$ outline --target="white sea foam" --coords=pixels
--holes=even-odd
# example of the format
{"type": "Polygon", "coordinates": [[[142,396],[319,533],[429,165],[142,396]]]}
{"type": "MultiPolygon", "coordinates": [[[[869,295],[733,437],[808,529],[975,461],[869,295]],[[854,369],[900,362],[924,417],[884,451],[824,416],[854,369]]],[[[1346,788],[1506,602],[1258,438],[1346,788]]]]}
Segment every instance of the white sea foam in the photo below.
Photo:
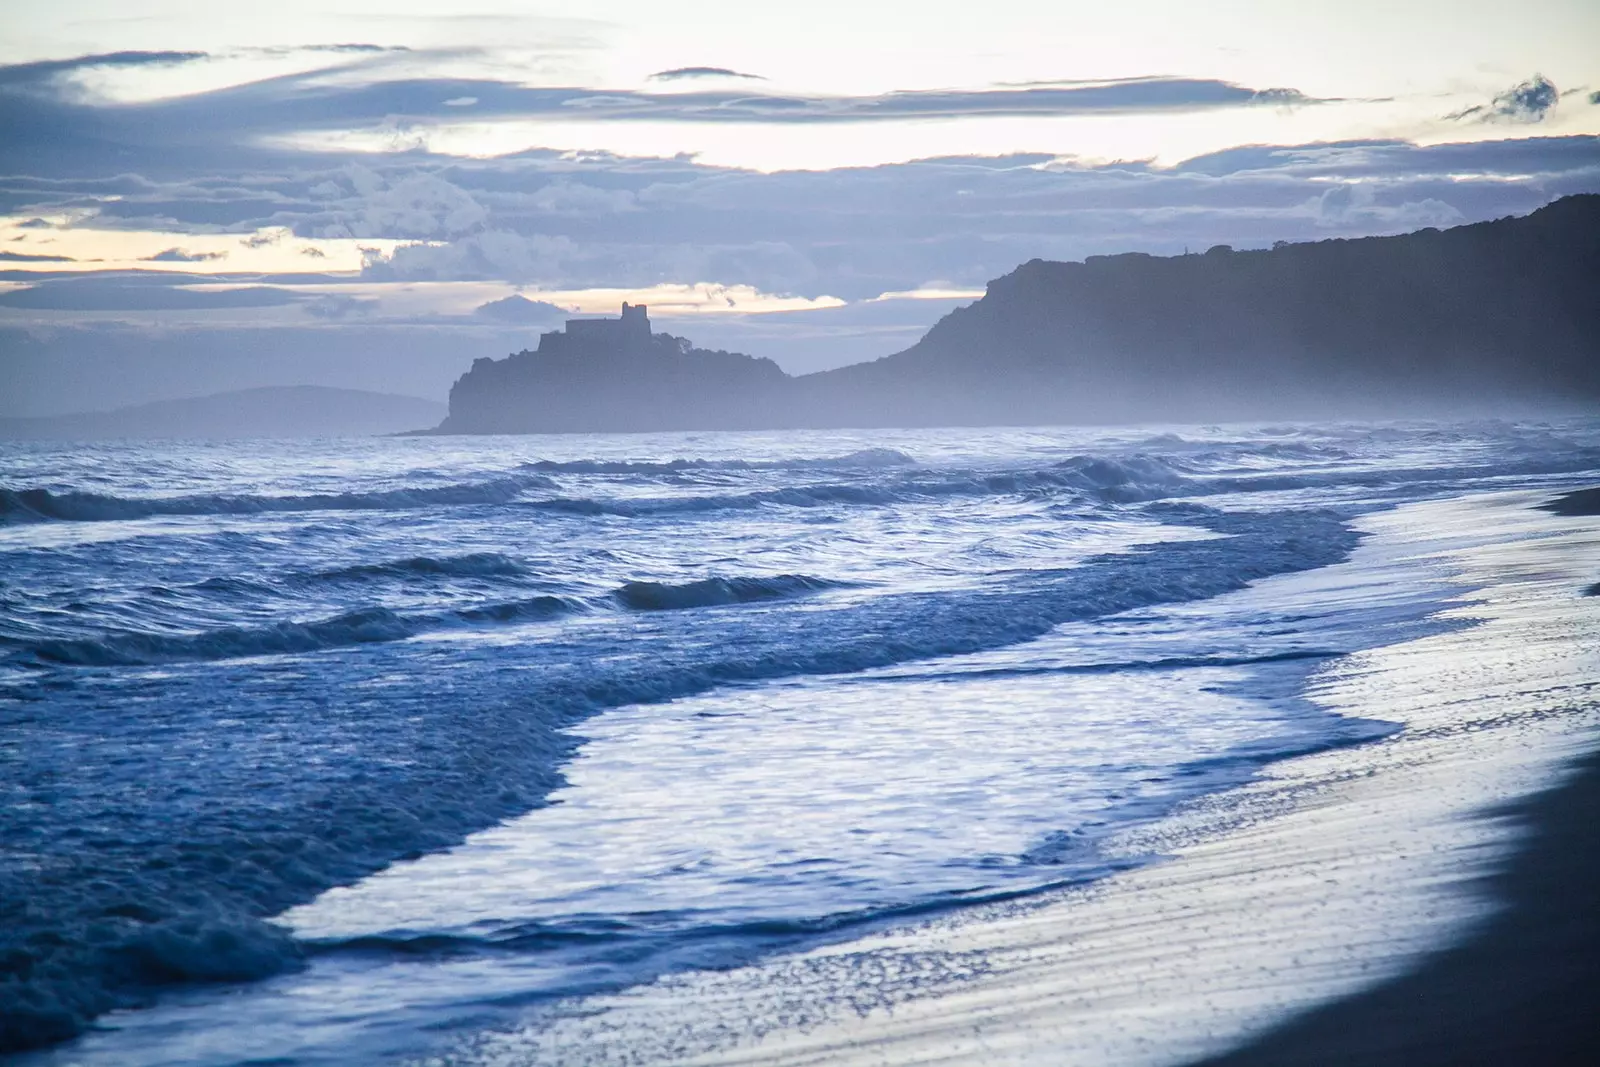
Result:
{"type": "Polygon", "coordinates": [[[74,1062],[234,1062],[269,1053],[303,1064],[409,1055],[463,1020],[517,1024],[507,998],[574,995],[737,962],[944,908],[1106,875],[1142,857],[1107,849],[1117,836],[1292,754],[1378,737],[1384,726],[1327,714],[1300,699],[1307,673],[1355,650],[1408,640],[1440,589],[1405,570],[1395,586],[1294,586],[1293,573],[1333,576],[1358,539],[1350,524],[1394,502],[1513,483],[1563,485],[1599,463],[1600,429],[1565,427],[1183,429],[1179,434],[1041,430],[454,441],[434,438],[357,444],[24,449],[7,458],[7,483],[32,515],[0,532],[0,726],[20,743],[2,751],[7,843],[30,861],[0,873],[1,950],[30,963],[0,982],[8,1019],[71,1030],[116,1005],[157,1003],[70,1047],[74,1062]],[[219,995],[172,985],[244,979],[307,964],[308,970],[219,995]],[[321,895],[292,940],[266,921],[321,895]],[[476,856],[500,873],[487,886],[444,873],[476,856]],[[1253,582],[1265,598],[1252,616],[1228,609],[1253,582]],[[428,885],[477,885],[467,897],[428,885]]]}

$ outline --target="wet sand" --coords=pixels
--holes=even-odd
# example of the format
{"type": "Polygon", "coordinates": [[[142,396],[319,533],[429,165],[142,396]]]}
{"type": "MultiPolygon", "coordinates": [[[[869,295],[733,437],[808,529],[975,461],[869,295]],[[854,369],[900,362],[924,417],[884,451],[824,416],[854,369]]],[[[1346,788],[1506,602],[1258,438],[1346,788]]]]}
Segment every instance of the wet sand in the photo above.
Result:
{"type": "MultiPolygon", "coordinates": [[[[1287,1064],[1328,1065],[1405,1064],[1419,1067],[1480,1064],[1565,1065],[1600,1060],[1600,756],[1581,759],[1575,780],[1509,808],[1507,814],[1527,828],[1527,836],[1486,884],[1488,895],[1506,908],[1469,941],[1422,961],[1406,975],[1359,995],[1315,1010],[1233,1053],[1204,1061],[1204,1067],[1264,1067],[1287,1064]]],[[[1573,491],[1537,506],[1558,516],[1600,516],[1600,487],[1573,491]]],[[[1583,590],[1586,596],[1600,596],[1599,581],[1583,590]]]]}
{"type": "Polygon", "coordinates": [[[1539,495],[1524,493],[1424,505],[1372,519],[1377,538],[1356,562],[1298,578],[1310,600],[1378,597],[1417,561],[1438,557],[1474,592],[1440,615],[1466,625],[1346,657],[1321,674],[1307,696],[1323,706],[1405,725],[1386,740],[1276,762],[1239,790],[1212,796],[1128,841],[1129,852],[1168,859],[1015,907],[981,908],[919,926],[728,971],[691,973],[564,1007],[445,1060],[457,1064],[620,1063],[755,1065],[1062,1065],[1585,1063],[1593,1032],[1596,888],[1593,820],[1600,792],[1600,608],[1581,593],[1600,544],[1600,526],[1550,515],[1539,495]]]}
{"type": "Polygon", "coordinates": [[[1600,755],[1582,759],[1578,776],[1568,784],[1515,806],[1511,814],[1532,830],[1503,870],[1488,880],[1491,896],[1509,906],[1468,942],[1426,960],[1415,970],[1375,989],[1309,1013],[1238,1052],[1204,1061],[1206,1067],[1267,1067],[1271,1065],[1406,1065],[1412,1067],[1485,1064],[1535,1067],[1591,1063],[1600,1057],[1600,755]]]}
{"type": "Polygon", "coordinates": [[[1572,517],[1600,515],[1600,486],[1574,491],[1562,495],[1547,503],[1540,505],[1541,508],[1559,515],[1572,517]]]}

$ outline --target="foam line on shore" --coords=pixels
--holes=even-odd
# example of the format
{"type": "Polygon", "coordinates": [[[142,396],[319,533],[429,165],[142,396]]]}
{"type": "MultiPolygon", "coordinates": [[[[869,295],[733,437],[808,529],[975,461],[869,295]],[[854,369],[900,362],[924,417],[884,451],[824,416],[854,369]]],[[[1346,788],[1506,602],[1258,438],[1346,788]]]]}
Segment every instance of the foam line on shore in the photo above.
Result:
{"type": "Polygon", "coordinates": [[[1507,493],[1411,506],[1365,520],[1373,537],[1350,566],[1372,565],[1375,556],[1424,562],[1480,591],[1441,613],[1458,626],[1335,661],[1317,677],[1306,696],[1325,709],[1398,721],[1405,729],[1376,743],[1285,759],[1242,788],[1200,799],[1169,820],[1131,832],[1117,844],[1130,855],[1164,854],[1172,858],[1025,904],[1000,905],[729,971],[678,975],[626,992],[540,1009],[520,1030],[482,1035],[440,1062],[467,1064],[539,1062],[551,1050],[582,1051],[571,1063],[816,1064],[1181,1064],[1228,1051],[1308,1010],[1400,976],[1429,954],[1484,927],[1501,907],[1483,878],[1512,851],[1524,826],[1506,806],[1565,780],[1570,759],[1600,745],[1600,659],[1593,648],[1600,603],[1577,594],[1600,541],[1600,522],[1534,511],[1539,494],[1507,493]]]}

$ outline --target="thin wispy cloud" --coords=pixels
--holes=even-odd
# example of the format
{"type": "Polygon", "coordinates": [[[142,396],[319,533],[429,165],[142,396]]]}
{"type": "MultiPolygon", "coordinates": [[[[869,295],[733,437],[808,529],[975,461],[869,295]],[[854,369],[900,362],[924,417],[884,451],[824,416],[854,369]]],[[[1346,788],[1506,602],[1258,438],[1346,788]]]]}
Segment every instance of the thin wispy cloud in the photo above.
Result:
{"type": "Polygon", "coordinates": [[[208,58],[208,53],[196,51],[149,51],[131,50],[0,66],[0,89],[13,89],[30,86],[39,87],[54,85],[61,92],[65,76],[96,68],[118,68],[175,66],[208,58]]]}
{"type": "Polygon", "coordinates": [[[0,250],[0,262],[23,263],[59,263],[76,262],[74,257],[50,254],[34,254],[0,250]]]}
{"type": "Polygon", "coordinates": [[[169,263],[201,263],[223,259],[227,257],[227,252],[192,252],[179,248],[174,247],[146,257],[140,257],[146,262],[169,263]]]}
{"type": "Polygon", "coordinates": [[[669,81],[711,78],[730,78],[748,80],[767,80],[762,76],[722,67],[700,66],[687,66],[657,72],[649,76],[650,81],[669,81]]]}

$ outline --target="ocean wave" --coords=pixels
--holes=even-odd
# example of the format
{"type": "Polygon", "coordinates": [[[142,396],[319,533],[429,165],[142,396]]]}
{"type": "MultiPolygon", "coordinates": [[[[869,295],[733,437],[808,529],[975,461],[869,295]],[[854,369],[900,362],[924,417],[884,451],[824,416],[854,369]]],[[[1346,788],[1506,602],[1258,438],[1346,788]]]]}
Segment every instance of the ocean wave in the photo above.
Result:
{"type": "Polygon", "coordinates": [[[545,473],[562,473],[616,475],[670,474],[691,470],[772,470],[865,469],[912,466],[917,462],[910,456],[894,449],[874,447],[855,451],[841,456],[764,461],[683,458],[664,461],[620,461],[589,459],[564,461],[540,460],[521,464],[523,469],[545,473]]]}
{"type": "Polygon", "coordinates": [[[431,621],[473,624],[530,622],[554,618],[588,609],[587,602],[574,598],[545,595],[526,599],[458,609],[441,616],[435,616],[431,621]]]}
{"type": "MultiPolygon", "coordinates": [[[[523,501],[523,506],[546,511],[589,516],[647,517],[657,515],[682,515],[776,507],[809,508],[841,506],[882,507],[957,496],[1038,495],[1093,489],[1098,498],[1117,502],[1150,499],[1154,486],[1124,493],[1095,484],[1093,477],[1070,471],[1044,469],[1028,471],[970,472],[942,477],[901,479],[874,484],[852,483],[825,483],[756,490],[744,493],[641,497],[556,497],[523,501]]],[[[1166,482],[1164,492],[1176,483],[1166,482]]]]}
{"type": "Polygon", "coordinates": [[[612,594],[615,601],[626,608],[642,611],[672,610],[738,604],[789,598],[846,587],[848,584],[802,575],[785,574],[767,578],[738,577],[730,578],[715,577],[682,584],[672,584],[640,581],[627,583],[612,594]]]}
{"type": "Polygon", "coordinates": [[[114,667],[308,653],[351,646],[403,640],[422,633],[464,626],[489,626],[538,622],[595,610],[670,611],[787,599],[850,586],[846,583],[803,575],[785,574],[768,577],[714,577],[678,584],[643,581],[625,583],[607,595],[590,599],[551,595],[468,606],[440,612],[404,615],[380,606],[370,606],[314,622],[282,621],[259,627],[230,627],[197,633],[172,634],[122,630],[90,637],[11,640],[13,659],[66,666],[114,667]]]}
{"type": "Polygon", "coordinates": [[[90,638],[39,640],[23,651],[44,662],[76,666],[132,666],[184,661],[229,659],[263,655],[307,653],[325,649],[403,639],[418,632],[417,624],[385,608],[371,607],[312,622],[280,622],[257,628],[232,627],[194,634],[168,634],[122,631],[90,638]]]}
{"type": "Polygon", "coordinates": [[[542,476],[520,475],[470,483],[361,492],[272,496],[245,494],[205,494],[169,497],[124,497],[77,491],[57,492],[40,488],[14,490],[0,488],[0,524],[48,521],[122,521],[162,516],[233,515],[330,510],[400,510],[434,507],[508,503],[530,489],[553,489],[554,483],[542,476]]]}
{"type": "MultiPolygon", "coordinates": [[[[1038,637],[1062,623],[1153,605],[1217,596],[1268,575],[1333,563],[1347,555],[1357,536],[1330,513],[1226,514],[1195,509],[1188,518],[1231,536],[1166,544],[1087,560],[1080,567],[1038,572],[977,590],[912,592],[856,599],[798,619],[779,612],[757,612],[731,627],[727,611],[679,611],[629,640],[627,655],[617,655],[616,633],[574,633],[553,653],[536,641],[510,646],[492,658],[458,657],[447,675],[399,687],[308,687],[289,715],[229,728],[241,705],[211,677],[173,680],[169,700],[105,704],[95,686],[73,690],[74,729],[100,728],[104,737],[195,739],[195,749],[169,748],[157,778],[126,785],[133,772],[117,767],[110,783],[137,798],[133,828],[98,834],[91,849],[73,836],[57,836],[51,862],[82,853],[88,858],[67,878],[18,882],[40,902],[13,925],[16,940],[45,946],[21,1005],[42,1005],[66,1037],[109,1008],[124,1004],[148,981],[253,975],[295,964],[251,923],[404,857],[440,848],[534,806],[559,782],[557,768],[571,750],[570,725],[606,708],[692,695],[729,683],[854,671],[1001,647],[1038,637]],[[164,909],[174,900],[201,923],[175,941],[159,931],[135,943],[132,969],[89,948],[106,927],[106,907],[164,909]],[[221,916],[223,933],[206,934],[212,915],[221,916]],[[195,775],[203,776],[204,797],[193,796],[195,775]],[[315,760],[333,745],[339,761],[315,760]],[[324,698],[349,710],[331,715],[324,698]],[[239,743],[248,735],[271,744],[239,743]]],[[[279,647],[299,647],[309,638],[348,640],[404,633],[419,624],[377,609],[310,625],[290,624],[265,635],[279,647]]],[[[260,650],[262,634],[244,640],[234,633],[105,644],[75,660],[260,650]]],[[[40,779],[38,810],[72,832],[100,818],[106,794],[55,788],[53,778],[40,779]]],[[[397,656],[341,677],[378,681],[419,662],[397,656]]],[[[72,760],[76,750],[64,744],[49,758],[72,760]]]]}
{"type": "MultiPolygon", "coordinates": [[[[649,517],[777,507],[811,508],[841,506],[880,507],[957,496],[1010,496],[1039,497],[1068,494],[1095,504],[1144,504],[1179,497],[1343,487],[1376,489],[1460,482],[1488,478],[1576,472],[1600,467],[1600,449],[1579,449],[1572,452],[1507,461],[1436,468],[1323,469],[1277,473],[1239,473],[1238,463],[1251,452],[1179,457],[1135,453],[1111,456],[1088,454],[1070,456],[1047,467],[992,471],[908,472],[869,482],[828,482],[722,494],[624,497],[555,497],[525,500],[523,505],[545,511],[588,516],[649,517]],[[1208,470],[1207,461],[1227,462],[1224,470],[1208,470]]],[[[1301,458],[1332,459],[1308,449],[1301,458]]],[[[1269,443],[1267,455],[1283,459],[1269,443]]]]}
{"type": "Polygon", "coordinates": [[[358,564],[315,572],[307,577],[319,580],[375,579],[425,577],[523,577],[530,573],[527,567],[502,553],[481,552],[449,557],[420,556],[368,564],[358,564]]]}

